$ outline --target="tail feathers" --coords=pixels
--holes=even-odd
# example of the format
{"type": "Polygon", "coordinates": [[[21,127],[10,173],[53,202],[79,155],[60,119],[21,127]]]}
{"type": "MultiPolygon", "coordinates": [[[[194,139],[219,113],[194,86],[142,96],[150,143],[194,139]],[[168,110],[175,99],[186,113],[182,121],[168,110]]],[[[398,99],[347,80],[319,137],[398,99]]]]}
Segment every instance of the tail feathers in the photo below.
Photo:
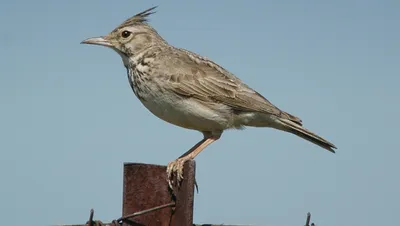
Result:
{"type": "Polygon", "coordinates": [[[333,153],[335,153],[336,152],[332,149],[336,149],[336,146],[323,138],[306,129],[300,125],[290,120],[286,119],[278,118],[278,120],[283,126],[283,130],[294,134],[317,145],[333,153]]]}

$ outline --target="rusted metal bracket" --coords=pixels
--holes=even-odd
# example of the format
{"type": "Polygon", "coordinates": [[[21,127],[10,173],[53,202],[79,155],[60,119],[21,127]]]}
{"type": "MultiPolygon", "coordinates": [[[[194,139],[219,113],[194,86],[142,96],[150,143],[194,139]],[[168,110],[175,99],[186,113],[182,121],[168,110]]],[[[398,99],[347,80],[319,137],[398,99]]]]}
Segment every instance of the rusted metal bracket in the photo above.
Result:
{"type": "Polygon", "coordinates": [[[193,160],[185,163],[184,168],[184,178],[179,188],[175,187],[173,191],[169,188],[167,181],[166,166],[148,164],[132,163],[125,163],[123,177],[123,206],[122,211],[124,216],[104,225],[101,221],[93,221],[93,209],[91,210],[89,220],[86,224],[88,226],[112,226],[131,225],[129,226],[146,225],[175,226],[193,225],[193,211],[194,199],[195,177],[195,163],[193,160]]]}
{"type": "Polygon", "coordinates": [[[175,202],[174,208],[167,208],[159,210],[156,212],[151,212],[132,218],[126,218],[140,225],[181,226],[193,224],[194,186],[195,188],[195,163],[193,160],[185,163],[184,168],[184,179],[179,188],[174,188],[174,193],[169,189],[167,181],[166,166],[148,164],[128,163],[124,163],[123,212],[123,217],[133,213],[169,203],[175,202]]]}

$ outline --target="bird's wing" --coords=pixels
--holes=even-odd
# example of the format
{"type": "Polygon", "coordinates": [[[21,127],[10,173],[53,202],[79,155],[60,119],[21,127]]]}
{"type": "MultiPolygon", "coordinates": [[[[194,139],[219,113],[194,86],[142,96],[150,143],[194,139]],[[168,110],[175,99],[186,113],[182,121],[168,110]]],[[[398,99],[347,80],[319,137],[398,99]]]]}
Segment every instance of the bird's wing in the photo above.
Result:
{"type": "Polygon", "coordinates": [[[179,54],[174,53],[172,58],[170,53],[168,66],[164,65],[167,69],[160,73],[167,75],[168,87],[174,92],[179,95],[187,97],[194,98],[204,101],[223,103],[236,111],[255,112],[259,112],[271,114],[288,119],[298,124],[301,124],[301,119],[297,117],[280,110],[260,94],[249,87],[238,78],[223,68],[212,61],[186,50],[179,49],[179,54]]]}

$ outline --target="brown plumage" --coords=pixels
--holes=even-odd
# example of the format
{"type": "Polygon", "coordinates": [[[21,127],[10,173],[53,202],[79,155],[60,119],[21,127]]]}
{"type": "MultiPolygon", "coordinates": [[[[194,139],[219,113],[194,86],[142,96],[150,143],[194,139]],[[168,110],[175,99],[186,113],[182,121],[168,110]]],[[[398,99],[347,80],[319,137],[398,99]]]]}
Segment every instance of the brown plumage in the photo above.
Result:
{"type": "Polygon", "coordinates": [[[332,152],[335,146],[321,137],[304,128],[301,119],[278,108],[260,94],[251,88],[234,75],[211,60],[189,51],[169,45],[147,22],[147,17],[153,13],[154,7],[138,14],[128,19],[106,36],[87,39],[82,43],[100,45],[110,47],[120,55],[128,73],[128,78],[133,91],[147,109],[162,120],[181,127],[201,131],[205,138],[179,158],[168,165],[168,175],[172,184],[174,178],[180,181],[183,177],[183,163],[199,154],[206,146],[219,139],[224,130],[232,128],[239,128],[247,126],[258,127],[268,127],[292,133],[332,152]]]}

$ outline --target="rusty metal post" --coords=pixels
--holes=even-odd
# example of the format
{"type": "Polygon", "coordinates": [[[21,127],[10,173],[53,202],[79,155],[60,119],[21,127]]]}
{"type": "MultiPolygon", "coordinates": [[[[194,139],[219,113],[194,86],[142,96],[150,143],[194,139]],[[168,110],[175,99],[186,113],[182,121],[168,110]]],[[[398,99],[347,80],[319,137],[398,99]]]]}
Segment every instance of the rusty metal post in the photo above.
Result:
{"type": "Polygon", "coordinates": [[[184,178],[181,185],[179,189],[176,193],[176,204],[173,216],[172,217],[171,226],[187,226],[185,225],[192,226],[193,224],[193,213],[194,199],[195,177],[195,162],[196,161],[192,160],[185,163],[184,168],[184,178]]]}
{"type": "MultiPolygon", "coordinates": [[[[168,187],[166,172],[166,166],[148,164],[130,163],[124,163],[123,200],[123,216],[147,209],[167,204],[173,201],[173,196],[168,187]]],[[[184,166],[184,179],[179,190],[176,193],[175,207],[170,207],[140,215],[129,219],[138,225],[171,226],[191,226],[193,223],[194,186],[195,180],[195,161],[187,161],[184,166]]]]}

